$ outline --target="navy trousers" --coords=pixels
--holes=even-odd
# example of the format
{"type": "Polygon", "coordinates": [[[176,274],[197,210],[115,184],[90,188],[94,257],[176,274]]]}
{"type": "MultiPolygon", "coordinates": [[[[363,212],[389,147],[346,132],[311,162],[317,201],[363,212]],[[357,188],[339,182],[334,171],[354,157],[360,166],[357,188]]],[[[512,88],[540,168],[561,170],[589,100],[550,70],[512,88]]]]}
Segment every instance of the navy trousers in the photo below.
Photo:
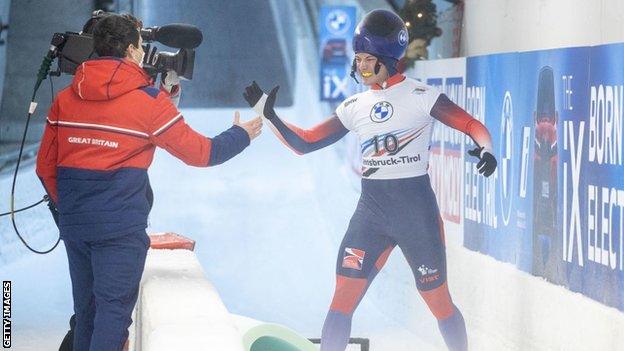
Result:
{"type": "Polygon", "coordinates": [[[149,247],[149,238],[144,229],[109,239],[90,241],[75,240],[63,237],[67,253],[72,286],[76,324],[74,332],[73,351],[120,351],[128,337],[128,328],[132,322],[131,314],[137,300],[140,281],[143,272],[147,251],[149,247]]]}
{"type": "Polygon", "coordinates": [[[418,177],[382,180],[374,179],[362,179],[362,192],[356,209],[340,247],[336,263],[336,287],[333,299],[322,330],[321,351],[344,351],[347,346],[351,330],[352,316],[371,283],[382,268],[395,246],[400,248],[412,271],[417,289],[438,321],[439,329],[450,351],[465,351],[467,347],[466,326],[460,311],[453,303],[447,285],[447,272],[443,225],[435,195],[432,189],[428,174],[418,177]]]}

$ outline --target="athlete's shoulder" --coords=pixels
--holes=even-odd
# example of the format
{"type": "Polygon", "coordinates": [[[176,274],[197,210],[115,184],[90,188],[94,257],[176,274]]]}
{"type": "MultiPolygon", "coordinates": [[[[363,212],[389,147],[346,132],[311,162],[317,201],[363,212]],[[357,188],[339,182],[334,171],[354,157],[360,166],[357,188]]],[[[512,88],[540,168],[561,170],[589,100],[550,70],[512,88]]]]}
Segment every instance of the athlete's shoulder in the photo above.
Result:
{"type": "Polygon", "coordinates": [[[349,114],[349,112],[353,110],[354,106],[357,106],[358,102],[361,102],[364,93],[358,93],[349,97],[342,101],[338,107],[336,109],[336,114],[340,117],[344,117],[349,114]]]}
{"type": "Polygon", "coordinates": [[[360,92],[362,93],[357,93],[345,99],[339,106],[339,107],[346,108],[355,104],[362,99],[364,92],[360,92]]]}
{"type": "Polygon", "coordinates": [[[439,92],[436,88],[416,79],[407,77],[406,80],[406,86],[410,91],[410,93],[415,95],[436,94],[439,92]]]}

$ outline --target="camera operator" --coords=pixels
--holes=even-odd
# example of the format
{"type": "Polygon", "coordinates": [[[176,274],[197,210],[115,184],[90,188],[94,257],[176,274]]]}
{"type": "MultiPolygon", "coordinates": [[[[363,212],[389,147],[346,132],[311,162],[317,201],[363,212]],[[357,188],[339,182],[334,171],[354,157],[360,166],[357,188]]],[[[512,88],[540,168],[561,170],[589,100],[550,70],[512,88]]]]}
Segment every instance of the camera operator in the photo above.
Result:
{"type": "Polygon", "coordinates": [[[163,81],[161,90],[152,87],[150,77],[141,69],[144,53],[140,34],[141,22],[130,15],[111,14],[98,21],[93,31],[94,49],[100,57],[81,64],[71,85],[57,95],[50,109],[37,160],[37,173],[58,211],[58,225],[66,248],[72,285],[75,319],[73,350],[122,350],[127,339],[132,310],[136,302],[149,242],[145,229],[153,198],[147,172],[157,145],[189,165],[203,167],[221,164],[244,150],[261,131],[262,123],[260,118],[241,123],[236,111],[233,126],[214,138],[204,137],[189,127],[171,100],[180,94],[176,77],[169,72],[163,81]]]}

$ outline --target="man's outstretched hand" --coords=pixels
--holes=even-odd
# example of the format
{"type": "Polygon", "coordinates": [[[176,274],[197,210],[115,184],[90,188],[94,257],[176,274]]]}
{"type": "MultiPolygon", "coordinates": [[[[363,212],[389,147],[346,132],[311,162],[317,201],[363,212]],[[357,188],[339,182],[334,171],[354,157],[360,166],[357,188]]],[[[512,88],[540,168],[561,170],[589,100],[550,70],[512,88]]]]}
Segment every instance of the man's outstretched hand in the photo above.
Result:
{"type": "Polygon", "coordinates": [[[262,120],[260,116],[245,122],[240,122],[240,115],[239,111],[235,111],[234,120],[233,124],[238,126],[244,129],[248,133],[250,140],[255,138],[261,134],[262,124],[263,126],[262,120]]]}

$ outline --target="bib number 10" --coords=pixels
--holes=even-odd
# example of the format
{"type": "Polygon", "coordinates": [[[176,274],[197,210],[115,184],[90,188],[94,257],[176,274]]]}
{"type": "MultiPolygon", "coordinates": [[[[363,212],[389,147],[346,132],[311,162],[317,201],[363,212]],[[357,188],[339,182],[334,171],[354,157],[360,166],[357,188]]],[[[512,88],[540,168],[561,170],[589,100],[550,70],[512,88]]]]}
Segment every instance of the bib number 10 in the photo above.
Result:
{"type": "Polygon", "coordinates": [[[385,149],[388,153],[392,153],[398,150],[399,144],[398,138],[395,135],[389,134],[381,137],[376,135],[373,139],[376,154],[380,152],[381,148],[385,149]]]}

